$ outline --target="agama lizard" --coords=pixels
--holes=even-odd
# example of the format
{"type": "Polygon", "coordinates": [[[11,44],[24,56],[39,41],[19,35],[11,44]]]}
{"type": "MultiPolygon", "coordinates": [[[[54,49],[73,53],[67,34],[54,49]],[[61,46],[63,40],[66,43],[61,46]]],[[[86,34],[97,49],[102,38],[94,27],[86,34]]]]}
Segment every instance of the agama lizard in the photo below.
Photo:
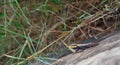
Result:
{"type": "Polygon", "coordinates": [[[73,44],[69,45],[69,48],[73,49],[74,51],[75,49],[75,52],[83,51],[84,50],[95,46],[99,45],[99,42],[110,36],[116,34],[114,33],[119,32],[115,30],[115,31],[112,32],[107,35],[106,35],[102,37],[101,36],[97,38],[99,39],[92,38],[89,38],[86,40],[82,42],[77,42],[77,44],[73,44]]]}
{"type": "Polygon", "coordinates": [[[69,47],[73,49],[74,50],[76,51],[74,52],[82,51],[88,48],[90,48],[98,45],[100,43],[92,42],[88,42],[90,43],[82,44],[71,44],[69,47]]]}

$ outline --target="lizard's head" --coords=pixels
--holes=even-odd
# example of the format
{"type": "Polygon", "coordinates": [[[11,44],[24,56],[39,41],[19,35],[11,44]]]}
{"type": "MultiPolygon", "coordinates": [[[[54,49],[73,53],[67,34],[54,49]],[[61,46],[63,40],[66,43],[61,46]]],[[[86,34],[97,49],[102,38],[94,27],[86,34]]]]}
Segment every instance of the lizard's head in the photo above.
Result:
{"type": "Polygon", "coordinates": [[[69,48],[73,48],[71,49],[78,47],[78,45],[76,44],[73,44],[69,45],[69,48]]]}

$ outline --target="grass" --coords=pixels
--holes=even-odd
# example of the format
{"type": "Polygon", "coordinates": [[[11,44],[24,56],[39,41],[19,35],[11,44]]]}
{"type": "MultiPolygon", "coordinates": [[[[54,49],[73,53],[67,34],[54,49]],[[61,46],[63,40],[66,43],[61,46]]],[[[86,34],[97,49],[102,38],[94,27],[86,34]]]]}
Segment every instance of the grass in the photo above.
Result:
{"type": "MultiPolygon", "coordinates": [[[[29,1],[11,0],[5,0],[2,2],[0,2],[1,7],[0,8],[0,43],[1,41],[0,48],[0,64],[9,65],[22,65],[31,62],[31,60],[35,59],[36,60],[44,63],[47,65],[52,65],[50,62],[57,59],[55,57],[59,56],[65,52],[67,47],[67,49],[70,49],[68,45],[72,43],[72,41],[76,40],[79,37],[73,37],[78,33],[76,32],[79,28],[84,33],[85,30],[83,29],[86,28],[86,23],[83,22],[86,20],[90,21],[88,20],[90,19],[94,20],[94,18],[98,20],[102,18],[99,18],[99,17],[104,15],[105,14],[104,11],[106,12],[110,12],[114,10],[113,8],[118,6],[119,2],[118,0],[113,1],[111,0],[108,1],[106,0],[91,1],[91,5],[89,2],[85,1],[77,1],[65,0],[67,1],[61,0],[53,0],[49,1],[49,0],[40,1],[34,0],[36,1],[29,1]],[[102,11],[103,13],[102,15],[96,14],[98,11],[98,13],[102,11]],[[87,4],[90,4],[86,6],[83,6],[87,4]],[[84,26],[80,28],[79,26],[84,26]],[[54,57],[54,58],[52,57],[53,55],[54,57]],[[111,5],[112,3],[112,7],[111,5]],[[51,54],[51,58],[50,56],[51,54]]],[[[80,33],[82,32],[77,32],[80,33]]],[[[81,35],[76,35],[79,36],[81,35]]]]}

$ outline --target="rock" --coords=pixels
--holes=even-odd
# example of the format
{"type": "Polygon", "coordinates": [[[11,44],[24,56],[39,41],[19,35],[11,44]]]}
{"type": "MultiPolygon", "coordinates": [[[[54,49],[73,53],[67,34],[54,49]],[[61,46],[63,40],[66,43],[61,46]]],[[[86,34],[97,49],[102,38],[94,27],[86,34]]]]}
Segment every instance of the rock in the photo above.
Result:
{"type": "Polygon", "coordinates": [[[119,32],[115,33],[111,36],[101,41],[100,41],[98,46],[87,49],[82,52],[77,53],[73,53],[66,56],[62,58],[61,58],[58,60],[52,63],[54,65],[120,65],[120,61],[119,63],[120,59],[120,32],[119,34],[120,30],[119,32]]]}

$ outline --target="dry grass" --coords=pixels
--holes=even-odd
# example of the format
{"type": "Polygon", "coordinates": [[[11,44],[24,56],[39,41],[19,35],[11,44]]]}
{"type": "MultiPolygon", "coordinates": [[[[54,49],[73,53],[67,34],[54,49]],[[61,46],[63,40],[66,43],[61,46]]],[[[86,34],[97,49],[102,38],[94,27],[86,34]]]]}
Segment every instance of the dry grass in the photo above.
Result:
{"type": "MultiPolygon", "coordinates": [[[[93,37],[98,38],[96,37],[102,34],[105,34],[116,29],[119,25],[120,9],[119,5],[120,5],[119,1],[115,0],[116,1],[108,0],[99,0],[93,1],[95,0],[78,1],[78,0],[73,1],[67,0],[69,1],[51,0],[52,1],[46,0],[43,1],[39,0],[28,0],[30,1],[25,0],[21,1],[22,0],[4,0],[4,2],[0,2],[1,7],[0,8],[0,21],[2,21],[0,24],[0,35],[1,39],[0,40],[1,44],[0,45],[1,49],[0,54],[0,58],[2,59],[0,63],[3,64],[18,64],[22,62],[20,61],[26,62],[26,60],[28,61],[32,59],[40,59],[47,64],[49,64],[47,61],[49,60],[44,57],[49,57],[56,58],[60,56],[64,53],[66,49],[71,49],[66,46],[68,46],[74,42],[84,40],[90,37],[93,37]]],[[[50,60],[52,60],[53,59],[48,59],[50,60]]]]}

